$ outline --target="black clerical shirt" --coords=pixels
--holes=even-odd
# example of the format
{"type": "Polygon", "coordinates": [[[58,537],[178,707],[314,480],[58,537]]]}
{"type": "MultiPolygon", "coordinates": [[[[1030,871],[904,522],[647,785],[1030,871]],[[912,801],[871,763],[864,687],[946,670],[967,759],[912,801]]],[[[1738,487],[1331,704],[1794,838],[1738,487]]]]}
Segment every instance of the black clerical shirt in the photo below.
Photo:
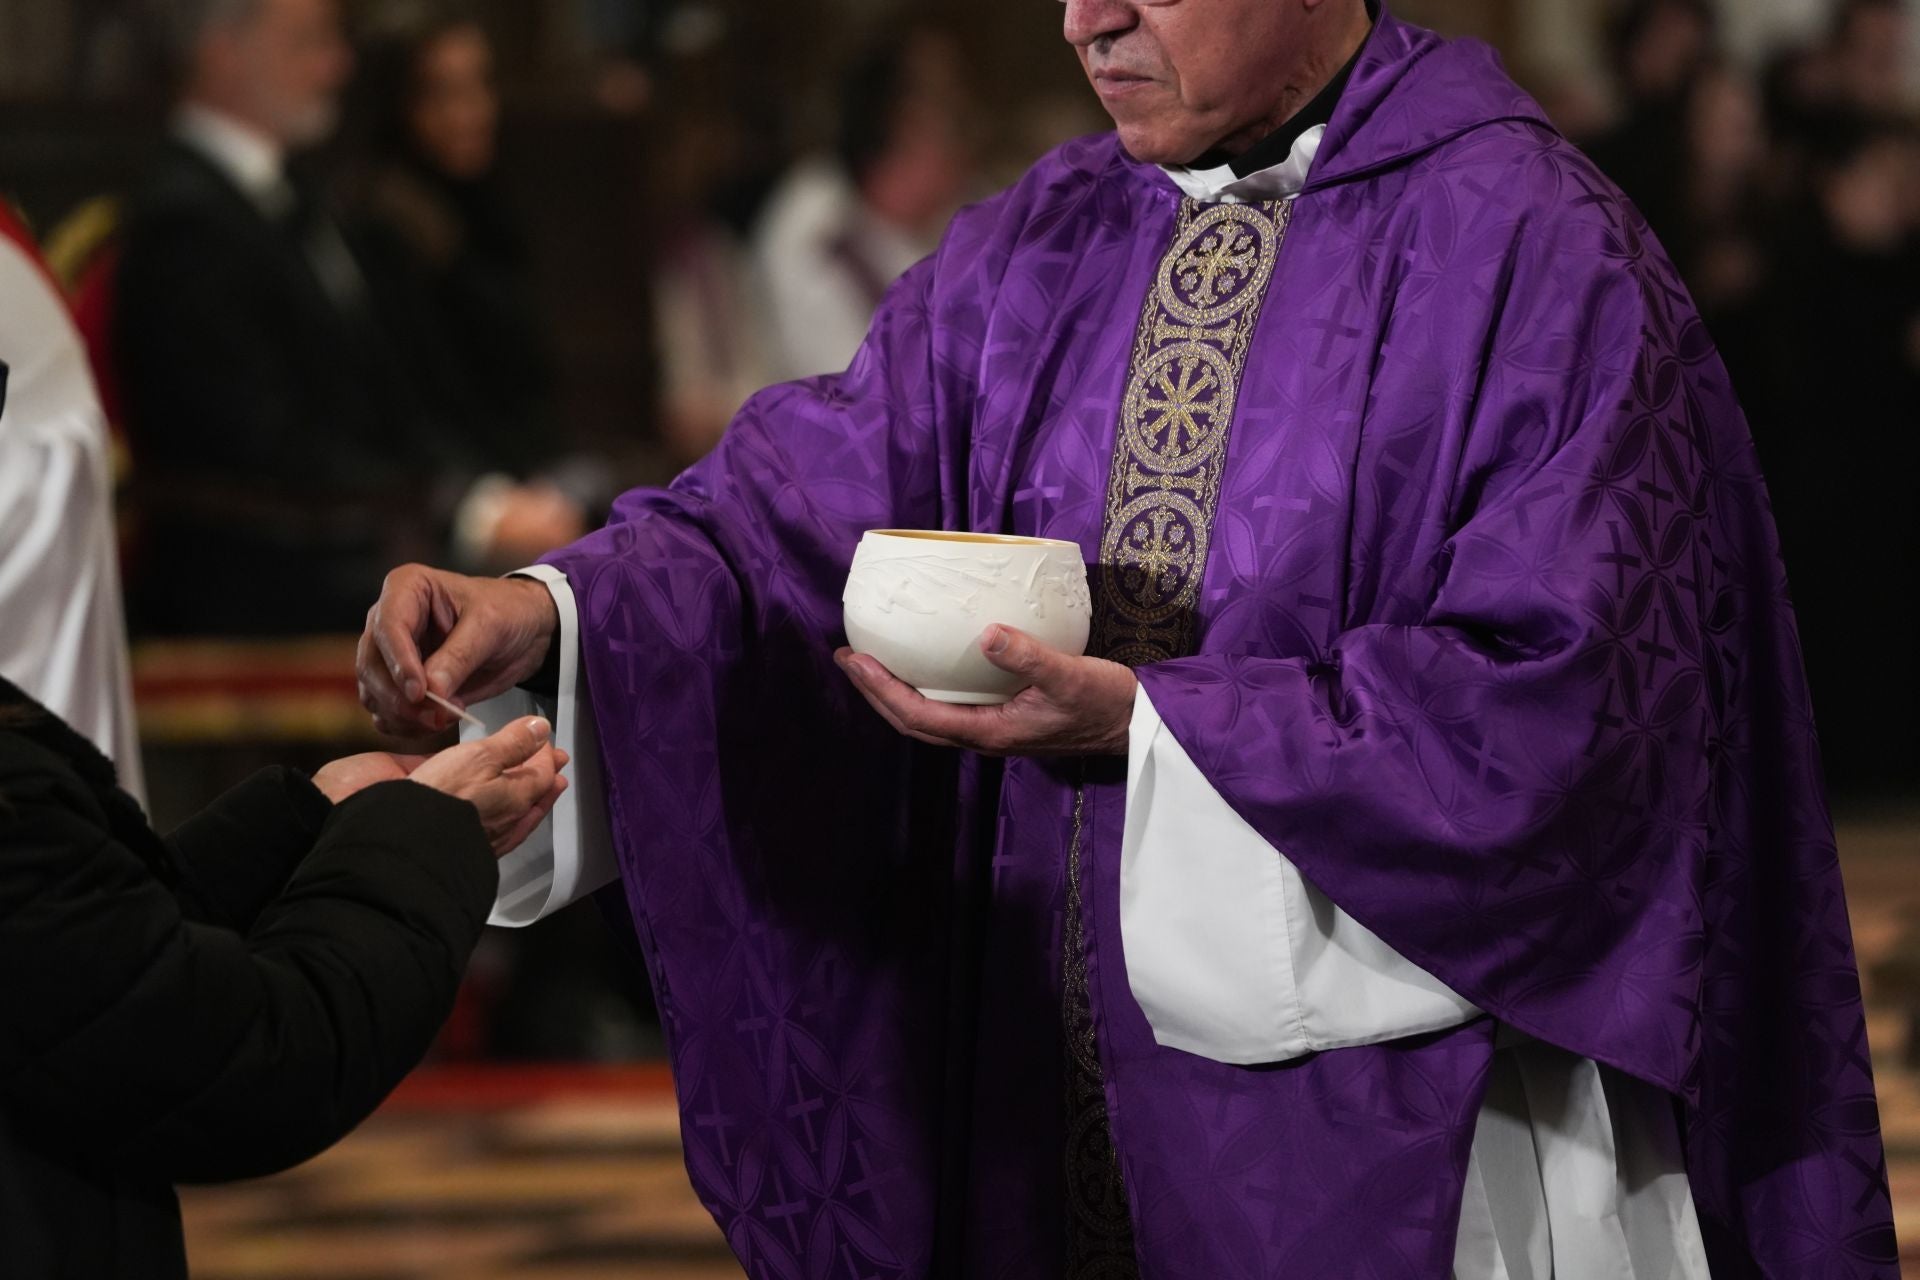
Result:
{"type": "MultiPolygon", "coordinates": [[[[1207,153],[1187,166],[1194,169],[1210,169],[1229,163],[1236,178],[1244,178],[1285,163],[1299,139],[1312,128],[1329,124],[1364,49],[1364,43],[1362,51],[1358,51],[1302,109],[1240,156],[1229,159],[1214,152],[1207,153]]],[[[1369,15],[1377,21],[1379,10],[1377,0],[1368,0],[1369,15]]]]}

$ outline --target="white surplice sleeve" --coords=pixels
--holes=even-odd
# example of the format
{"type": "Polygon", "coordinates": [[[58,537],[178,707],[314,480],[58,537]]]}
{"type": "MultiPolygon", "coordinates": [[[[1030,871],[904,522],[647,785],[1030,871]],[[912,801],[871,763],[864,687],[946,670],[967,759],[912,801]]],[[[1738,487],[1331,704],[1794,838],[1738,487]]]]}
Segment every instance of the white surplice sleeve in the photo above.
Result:
{"type": "Polygon", "coordinates": [[[1129,983],[1160,1044],[1229,1064],[1275,1063],[1331,1048],[1378,1043],[1457,1026],[1479,1015],[1472,1005],[1404,958],[1332,903],[1239,816],[1217,792],[1164,725],[1143,688],[1137,695],[1131,727],[1126,813],[1121,860],[1121,924],[1129,983]]]}
{"type": "Polygon", "coordinates": [[[122,788],[144,800],[120,589],[107,426],[80,338],[59,296],[31,258],[8,238],[0,239],[0,360],[10,368],[4,410],[0,412],[0,672],[90,740],[114,761],[122,788]]]}
{"type": "MultiPolygon", "coordinates": [[[[1168,732],[1143,689],[1135,698],[1121,864],[1121,924],[1129,983],[1160,1044],[1235,1065],[1281,1062],[1323,1050],[1379,1043],[1457,1026],[1479,1016],[1475,1008],[1341,911],[1233,811],[1168,732]]],[[[1501,1029],[1470,1156],[1453,1272],[1455,1280],[1711,1280],[1686,1174],[1672,1098],[1615,1071],[1501,1029]]]]}
{"type": "Polygon", "coordinates": [[[554,744],[569,754],[569,785],[546,820],[521,847],[500,861],[500,885],[489,924],[510,927],[528,926],[597,891],[617,878],[618,870],[607,821],[600,756],[585,672],[580,661],[578,611],[566,575],[548,566],[536,566],[517,573],[545,584],[558,612],[559,672],[555,699],[516,689],[467,708],[486,728],[462,727],[463,741],[500,730],[520,716],[545,715],[554,725],[554,744]]]}

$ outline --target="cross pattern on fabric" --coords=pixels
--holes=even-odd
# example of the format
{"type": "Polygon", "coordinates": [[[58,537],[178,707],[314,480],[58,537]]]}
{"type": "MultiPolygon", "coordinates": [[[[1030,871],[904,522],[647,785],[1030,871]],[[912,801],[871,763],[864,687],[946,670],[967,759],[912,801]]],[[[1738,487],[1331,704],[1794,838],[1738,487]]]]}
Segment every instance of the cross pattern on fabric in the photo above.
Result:
{"type": "Polygon", "coordinates": [[[1245,357],[1292,213],[1290,203],[1204,206],[1187,199],[1143,308],[1113,456],[1099,569],[1102,599],[1093,651],[1132,667],[1189,652],[1194,638],[1193,607],[1203,575],[1245,357]]]}

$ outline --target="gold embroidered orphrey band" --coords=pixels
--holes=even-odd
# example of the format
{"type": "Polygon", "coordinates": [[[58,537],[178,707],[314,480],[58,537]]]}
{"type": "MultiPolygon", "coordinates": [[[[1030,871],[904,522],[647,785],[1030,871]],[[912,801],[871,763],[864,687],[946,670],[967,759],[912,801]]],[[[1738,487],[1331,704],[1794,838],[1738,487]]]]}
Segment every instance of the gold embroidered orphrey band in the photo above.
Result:
{"type": "MultiPolygon", "coordinates": [[[[1132,666],[1184,656],[1195,642],[1195,605],[1207,560],[1244,362],[1291,216],[1291,203],[1202,206],[1187,199],[1143,310],[1115,444],[1100,557],[1097,624],[1090,652],[1132,666]]],[[[1093,1023],[1083,940],[1083,791],[1075,796],[1063,954],[1063,1030],[1066,1042],[1067,1280],[1136,1280],[1138,1274],[1126,1196],[1111,1131],[1093,1023]]]]}
{"type": "Polygon", "coordinates": [[[1291,216],[1291,202],[1205,206],[1184,199],[1172,246],[1162,260],[1141,317],[1112,460],[1100,555],[1097,628],[1090,652],[1131,666],[1184,656],[1194,641],[1196,601],[1204,573],[1245,359],[1291,216]]]}

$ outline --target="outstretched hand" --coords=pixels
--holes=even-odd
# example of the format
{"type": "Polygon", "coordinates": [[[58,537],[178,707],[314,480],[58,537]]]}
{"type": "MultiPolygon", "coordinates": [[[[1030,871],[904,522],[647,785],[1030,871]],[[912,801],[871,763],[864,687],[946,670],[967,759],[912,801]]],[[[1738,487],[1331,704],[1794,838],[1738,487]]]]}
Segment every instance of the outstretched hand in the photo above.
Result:
{"type": "Polygon", "coordinates": [[[431,756],[374,752],[345,757],[327,764],[312,776],[312,783],[336,805],[381,782],[409,779],[474,805],[497,857],[516,849],[546,817],[568,785],[562,771],[570,761],[567,753],[551,745],[552,728],[544,718],[531,717],[517,720],[489,737],[459,744],[431,756]]]}
{"type": "Polygon", "coordinates": [[[339,758],[323,766],[312,775],[312,782],[331,802],[339,804],[366,788],[382,782],[407,779],[428,757],[424,755],[371,752],[339,758]]]}
{"type": "Polygon", "coordinates": [[[558,613],[544,584],[524,578],[475,578],[410,564],[388,574],[380,598],[369,613],[356,658],[360,698],[382,733],[405,737],[433,733],[448,727],[452,717],[424,698],[427,690],[465,705],[498,695],[537,672],[558,629],[558,613]]]}
{"type": "Polygon", "coordinates": [[[561,771],[570,762],[567,754],[551,745],[552,728],[543,717],[519,718],[495,734],[446,749],[419,764],[411,773],[411,780],[473,804],[497,857],[513,851],[542,823],[568,785],[561,771]]]}
{"type": "Polygon", "coordinates": [[[993,626],[981,638],[982,653],[996,666],[1032,682],[1009,702],[996,706],[956,706],[930,700],[894,676],[874,658],[842,647],[834,659],[876,711],[901,733],[923,742],[997,756],[1080,756],[1125,754],[1137,683],[1132,671],[1122,665],[1101,659],[1071,656],[1011,627],[993,626]]]}

